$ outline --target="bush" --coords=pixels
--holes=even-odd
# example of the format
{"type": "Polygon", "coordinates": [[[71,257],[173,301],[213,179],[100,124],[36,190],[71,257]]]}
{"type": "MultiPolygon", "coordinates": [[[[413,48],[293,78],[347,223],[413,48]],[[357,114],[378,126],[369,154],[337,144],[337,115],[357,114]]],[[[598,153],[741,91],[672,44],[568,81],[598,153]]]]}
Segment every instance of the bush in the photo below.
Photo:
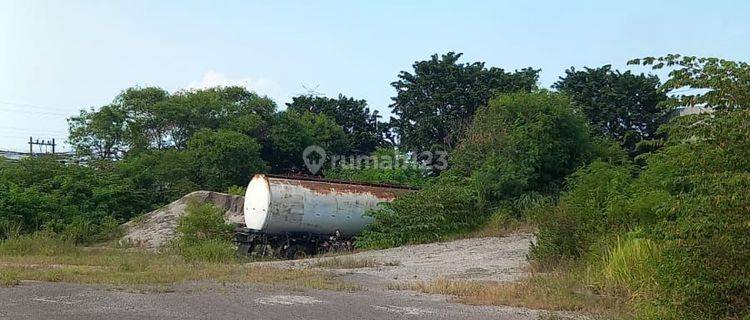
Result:
{"type": "Polygon", "coordinates": [[[395,184],[417,187],[423,186],[428,180],[426,177],[427,173],[425,169],[421,168],[419,164],[406,154],[401,153],[394,149],[380,148],[372,153],[371,157],[377,159],[378,163],[365,163],[363,167],[357,168],[356,157],[351,156],[342,160],[342,164],[334,168],[325,170],[324,175],[326,178],[359,182],[395,184]]]}
{"type": "Polygon", "coordinates": [[[564,96],[546,92],[504,95],[491,101],[488,107],[477,112],[473,125],[468,131],[465,139],[450,155],[450,168],[417,192],[399,198],[380,209],[369,212],[376,219],[358,239],[358,247],[380,247],[432,241],[474,229],[485,223],[493,213],[503,208],[510,210],[512,216],[519,218],[530,203],[555,195],[565,176],[592,157],[594,150],[585,121],[574,109],[564,96]]]}
{"type": "Polygon", "coordinates": [[[554,260],[562,258],[577,258],[588,252],[592,243],[604,234],[626,228],[628,220],[627,213],[617,209],[625,204],[624,196],[628,191],[632,178],[633,167],[626,165],[613,165],[600,161],[596,161],[591,164],[579,170],[568,179],[566,192],[561,196],[558,205],[551,208],[549,213],[540,217],[536,244],[532,248],[531,256],[538,260],[554,260]]]}
{"type": "MultiPolygon", "coordinates": [[[[0,166],[0,226],[13,226],[16,232],[25,234],[44,229],[57,233],[66,233],[74,242],[81,243],[105,240],[112,235],[113,226],[126,221],[136,215],[151,208],[150,199],[137,189],[132,180],[122,177],[113,169],[111,164],[93,161],[86,166],[59,163],[54,157],[36,157],[23,159],[18,162],[0,166]]],[[[0,228],[0,238],[9,236],[4,228],[0,228]]]]}
{"type": "Polygon", "coordinates": [[[178,235],[174,245],[179,254],[188,261],[223,262],[234,260],[235,252],[231,239],[234,226],[226,222],[225,223],[223,211],[211,204],[200,204],[194,201],[188,203],[185,215],[180,219],[176,230],[178,235]]]}
{"type": "Polygon", "coordinates": [[[227,189],[226,193],[231,195],[240,196],[245,196],[246,191],[246,187],[238,186],[231,186],[227,189]]]}
{"type": "Polygon", "coordinates": [[[471,189],[463,185],[451,183],[446,176],[438,176],[436,183],[420,191],[402,195],[393,202],[383,204],[378,208],[367,213],[376,218],[357,239],[356,246],[366,248],[382,248],[396,246],[408,243],[421,243],[435,241],[447,235],[463,232],[477,226],[483,220],[478,217],[481,213],[478,209],[476,195],[471,189]]]}
{"type": "Polygon", "coordinates": [[[645,157],[646,167],[634,178],[631,165],[612,165],[596,162],[580,170],[569,179],[568,189],[561,197],[559,204],[542,220],[532,256],[541,260],[553,261],[568,257],[582,257],[594,252],[605,252],[602,261],[594,260],[589,269],[599,275],[598,285],[602,288],[624,288],[644,306],[642,318],[741,318],[750,316],[750,223],[748,217],[750,198],[750,138],[750,111],[735,111],[706,116],[690,116],[674,120],[665,129],[669,136],[663,148],[645,157]],[[608,234],[622,235],[627,240],[612,242],[608,234]],[[638,239],[627,238],[637,229],[638,239]],[[650,259],[657,253],[659,259],[650,259]]]}

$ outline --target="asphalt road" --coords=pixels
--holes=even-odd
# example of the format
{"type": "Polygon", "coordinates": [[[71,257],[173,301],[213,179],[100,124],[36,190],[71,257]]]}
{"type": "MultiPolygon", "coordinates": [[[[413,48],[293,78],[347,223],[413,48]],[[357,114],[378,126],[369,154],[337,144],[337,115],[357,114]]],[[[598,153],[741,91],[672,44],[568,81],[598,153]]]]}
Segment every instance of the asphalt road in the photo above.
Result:
{"type": "Polygon", "coordinates": [[[101,286],[39,282],[25,282],[18,286],[0,289],[0,318],[7,319],[209,319],[384,319],[538,319],[544,312],[519,308],[489,307],[471,306],[448,302],[444,297],[405,291],[372,291],[340,292],[311,290],[307,291],[293,291],[253,286],[224,286],[216,284],[193,284],[180,286],[173,292],[161,292],[134,293],[101,286]]]}

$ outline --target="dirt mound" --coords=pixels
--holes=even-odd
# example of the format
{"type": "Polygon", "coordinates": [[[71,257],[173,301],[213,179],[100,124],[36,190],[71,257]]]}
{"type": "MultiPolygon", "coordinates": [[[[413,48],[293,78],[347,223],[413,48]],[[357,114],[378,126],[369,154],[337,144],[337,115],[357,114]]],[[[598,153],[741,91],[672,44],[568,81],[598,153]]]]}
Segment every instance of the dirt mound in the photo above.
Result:
{"type": "Polygon", "coordinates": [[[180,217],[185,214],[185,211],[190,200],[194,200],[200,203],[211,203],[225,211],[225,220],[232,223],[244,223],[243,217],[244,197],[225,194],[216,192],[204,191],[195,191],[165,206],[130,221],[120,226],[124,229],[125,234],[120,240],[121,244],[129,243],[139,247],[151,250],[158,250],[168,244],[170,240],[174,238],[176,232],[175,230],[180,217]]]}

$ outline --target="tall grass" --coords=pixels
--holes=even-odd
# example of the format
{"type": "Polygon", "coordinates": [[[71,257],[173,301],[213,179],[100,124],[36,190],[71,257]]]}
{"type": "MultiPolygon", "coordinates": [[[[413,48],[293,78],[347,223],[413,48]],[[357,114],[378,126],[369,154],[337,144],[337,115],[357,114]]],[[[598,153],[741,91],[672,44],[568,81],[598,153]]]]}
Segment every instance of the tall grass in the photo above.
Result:
{"type": "Polygon", "coordinates": [[[31,234],[20,234],[12,235],[8,238],[0,242],[0,256],[11,256],[34,255],[50,256],[64,254],[74,251],[74,242],[65,236],[58,235],[48,231],[39,231],[31,234]]]}
{"type": "Polygon", "coordinates": [[[589,282],[595,285],[604,292],[611,294],[623,294],[633,299],[645,299],[656,287],[655,270],[660,253],[658,245],[651,239],[631,237],[622,237],[618,236],[613,245],[609,246],[598,260],[589,266],[587,274],[589,282]]]}

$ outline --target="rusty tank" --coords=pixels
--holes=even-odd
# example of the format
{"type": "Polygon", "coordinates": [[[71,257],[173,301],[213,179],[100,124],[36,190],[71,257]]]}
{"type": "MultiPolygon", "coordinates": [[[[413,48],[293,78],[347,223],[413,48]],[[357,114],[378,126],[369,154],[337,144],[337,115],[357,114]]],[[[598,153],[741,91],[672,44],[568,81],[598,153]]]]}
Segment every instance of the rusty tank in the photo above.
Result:
{"type": "Polygon", "coordinates": [[[293,177],[262,174],[257,174],[250,181],[246,191],[244,207],[244,218],[247,228],[266,233],[285,233],[304,232],[318,234],[333,234],[337,232],[343,236],[353,236],[360,232],[373,219],[364,215],[367,210],[376,206],[380,203],[391,201],[397,196],[415,190],[411,188],[391,185],[354,183],[308,177],[293,177]]]}

